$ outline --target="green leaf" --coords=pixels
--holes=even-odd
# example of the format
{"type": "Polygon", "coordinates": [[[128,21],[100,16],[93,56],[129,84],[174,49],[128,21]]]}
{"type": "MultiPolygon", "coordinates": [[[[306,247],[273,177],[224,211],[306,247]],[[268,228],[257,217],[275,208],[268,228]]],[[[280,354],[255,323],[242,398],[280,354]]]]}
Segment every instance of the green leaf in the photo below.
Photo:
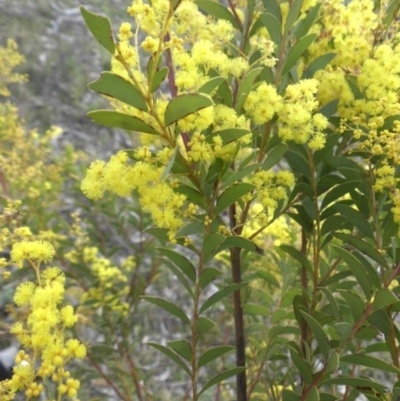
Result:
{"type": "Polygon", "coordinates": [[[192,350],[191,346],[187,341],[181,340],[175,340],[167,342],[167,345],[182,357],[188,361],[191,362],[192,358],[192,350]]]}
{"type": "Polygon", "coordinates": [[[337,107],[339,103],[339,99],[335,99],[320,108],[319,113],[323,115],[328,118],[329,118],[335,114],[337,110],[337,107]]]}
{"type": "Polygon", "coordinates": [[[174,263],[192,282],[195,282],[196,278],[196,271],[194,267],[190,261],[184,256],[170,249],[159,247],[161,248],[157,248],[160,252],[174,263]]]}
{"type": "Polygon", "coordinates": [[[83,18],[87,26],[94,37],[103,47],[113,55],[114,55],[115,51],[115,47],[110,20],[106,17],[93,13],[89,11],[84,7],[80,5],[80,10],[83,18]]]}
{"type": "Polygon", "coordinates": [[[166,266],[170,269],[187,291],[189,295],[193,298],[194,298],[194,294],[192,289],[190,285],[189,285],[180,269],[167,259],[161,259],[166,266]]]}
{"type": "MultiPolygon", "coordinates": [[[[272,14],[279,22],[281,26],[282,23],[282,18],[281,9],[279,4],[278,1],[274,0],[262,0],[265,10],[272,14]]],[[[280,31],[282,30],[281,28],[280,31]]]]}
{"type": "Polygon", "coordinates": [[[367,339],[369,340],[376,339],[378,335],[379,336],[380,333],[374,326],[370,325],[365,325],[361,327],[360,328],[357,332],[356,331],[355,338],[367,339]]]}
{"type": "Polygon", "coordinates": [[[141,296],[141,298],[162,308],[176,317],[180,319],[187,324],[190,325],[190,321],[186,314],[178,307],[174,304],[170,302],[160,298],[151,296],[141,296]]]}
{"type": "Polygon", "coordinates": [[[363,315],[366,308],[366,305],[364,301],[357,295],[349,291],[342,290],[338,291],[340,292],[341,296],[345,299],[348,304],[352,314],[354,322],[358,321],[362,316],[363,315]]]}
{"type": "Polygon", "coordinates": [[[261,164],[255,163],[257,164],[252,164],[245,167],[237,171],[232,174],[222,183],[221,188],[222,189],[223,189],[233,184],[237,181],[239,181],[244,177],[250,176],[250,174],[261,167],[261,164]]]}
{"type": "Polygon", "coordinates": [[[234,292],[239,290],[249,284],[246,282],[244,283],[240,283],[228,285],[228,286],[218,291],[205,301],[201,307],[199,313],[203,313],[205,311],[217,302],[230,295],[234,292]]]}
{"type": "Polygon", "coordinates": [[[304,175],[306,178],[311,179],[311,175],[309,167],[306,160],[303,157],[292,151],[288,151],[285,153],[285,157],[291,168],[295,171],[297,171],[304,175]]]}
{"type": "Polygon", "coordinates": [[[307,384],[311,384],[313,380],[313,376],[311,368],[307,362],[299,355],[295,349],[289,346],[289,349],[292,361],[298,370],[302,378],[307,384]]]}
{"type": "Polygon", "coordinates": [[[325,373],[329,373],[335,370],[339,365],[339,359],[340,361],[339,355],[337,352],[333,352],[326,367],[325,372],[325,373]]]}
{"type": "Polygon", "coordinates": [[[206,317],[199,317],[199,318],[197,321],[195,326],[196,334],[199,336],[204,333],[216,326],[216,323],[214,322],[210,319],[206,317]]]}
{"type": "Polygon", "coordinates": [[[312,386],[305,400],[306,401],[319,401],[320,399],[318,390],[316,386],[312,386]]]}
{"type": "Polygon", "coordinates": [[[150,342],[146,344],[149,345],[165,354],[168,357],[184,370],[189,376],[191,376],[191,372],[187,366],[180,358],[175,352],[159,344],[150,342]]]}
{"type": "Polygon", "coordinates": [[[249,131],[245,129],[239,128],[228,128],[230,129],[219,130],[221,131],[216,131],[206,137],[206,141],[209,143],[213,143],[213,138],[217,135],[221,136],[222,142],[225,145],[238,139],[250,133],[249,132],[249,131]]]}
{"type": "Polygon", "coordinates": [[[400,5],[398,0],[392,0],[387,7],[385,11],[385,16],[382,21],[384,27],[388,27],[392,22],[398,15],[400,5]]]}
{"type": "Polygon", "coordinates": [[[275,147],[269,152],[267,157],[262,166],[262,170],[268,170],[273,167],[282,159],[286,152],[288,148],[287,144],[281,143],[275,147]]]}
{"type": "Polygon", "coordinates": [[[233,96],[230,85],[225,81],[219,85],[217,92],[218,96],[222,99],[223,103],[224,104],[229,107],[232,107],[233,100],[233,96]]]}
{"type": "Polygon", "coordinates": [[[211,15],[218,19],[224,19],[230,22],[234,28],[240,30],[240,27],[233,14],[223,5],[214,1],[206,0],[195,0],[194,2],[197,6],[211,15]]]}
{"type": "Polygon", "coordinates": [[[358,250],[377,262],[380,266],[389,267],[385,259],[375,248],[365,241],[353,235],[338,233],[334,236],[340,239],[346,243],[350,244],[358,250]]]}
{"type": "Polygon", "coordinates": [[[329,340],[322,327],[313,317],[303,311],[300,310],[300,312],[310,328],[315,337],[320,349],[323,356],[326,360],[328,358],[330,346],[329,345],[329,340]]]}
{"type": "Polygon", "coordinates": [[[349,206],[345,205],[338,204],[333,207],[341,214],[348,218],[351,223],[361,232],[368,237],[374,240],[374,234],[371,228],[370,224],[364,216],[357,210],[349,206]]]}
{"type": "Polygon", "coordinates": [[[200,285],[203,290],[211,281],[212,281],[216,278],[221,275],[223,275],[223,272],[215,268],[211,267],[207,268],[205,268],[200,275],[200,285]]]}
{"type": "Polygon", "coordinates": [[[247,250],[251,252],[255,252],[259,254],[263,254],[263,250],[256,245],[255,244],[255,243],[248,239],[238,236],[228,236],[224,242],[221,245],[218,250],[218,252],[220,252],[226,249],[235,248],[233,247],[241,248],[247,250]]]}
{"type": "Polygon", "coordinates": [[[336,200],[342,197],[358,187],[360,181],[351,181],[349,182],[345,182],[334,187],[325,195],[322,201],[321,206],[321,210],[322,210],[328,206],[336,200]]]}
{"type": "Polygon", "coordinates": [[[261,316],[270,317],[271,315],[271,309],[268,307],[262,305],[256,304],[252,304],[246,303],[243,307],[243,313],[246,315],[261,316]]]}
{"type": "Polygon", "coordinates": [[[386,389],[386,387],[380,384],[369,379],[357,377],[340,376],[340,377],[329,379],[322,382],[321,383],[322,386],[339,385],[345,385],[350,386],[355,388],[359,387],[370,388],[375,390],[383,394],[386,389]]]}
{"type": "Polygon", "coordinates": [[[168,241],[169,239],[168,234],[168,230],[154,227],[153,227],[146,229],[145,232],[154,237],[162,241],[168,241]]]}
{"type": "Polygon", "coordinates": [[[300,396],[295,392],[291,390],[285,389],[283,389],[282,394],[282,401],[298,401],[300,400],[300,396]]]}
{"type": "Polygon", "coordinates": [[[284,34],[287,35],[290,31],[297,20],[299,16],[301,7],[302,7],[303,3],[304,0],[294,0],[291,4],[289,8],[289,11],[286,19],[285,26],[284,34]]]}
{"type": "Polygon", "coordinates": [[[300,26],[298,28],[295,33],[296,39],[300,39],[308,33],[311,27],[314,23],[318,15],[322,3],[318,3],[310,10],[309,10],[305,18],[300,22],[300,26]]]}
{"type": "Polygon", "coordinates": [[[386,288],[383,288],[378,290],[375,296],[373,303],[373,311],[387,307],[399,301],[397,297],[390,290],[386,288]]]}
{"type": "Polygon", "coordinates": [[[178,188],[174,188],[174,191],[181,194],[185,195],[189,201],[190,201],[201,207],[201,208],[205,210],[206,208],[205,201],[202,195],[195,189],[187,185],[183,184],[179,184],[178,188]]]}
{"type": "Polygon", "coordinates": [[[370,299],[372,294],[372,287],[371,282],[368,275],[361,264],[358,259],[346,250],[338,246],[333,245],[331,246],[339,256],[343,259],[361,287],[367,299],[370,299]]]}
{"type": "Polygon", "coordinates": [[[225,190],[222,194],[218,199],[216,206],[214,210],[214,215],[218,215],[231,205],[237,201],[256,187],[252,184],[246,183],[240,183],[235,185],[225,190]]]}
{"type": "Polygon", "coordinates": [[[321,235],[325,235],[334,231],[345,228],[343,227],[346,223],[349,224],[348,219],[343,216],[333,215],[335,216],[331,216],[324,220],[324,222],[321,228],[321,235]]]}
{"type": "Polygon", "coordinates": [[[159,135],[159,132],[153,127],[147,123],[140,119],[134,116],[118,112],[106,110],[98,110],[87,113],[87,116],[93,120],[97,124],[116,128],[120,128],[128,130],[142,132],[150,134],[159,135]]]}
{"type": "Polygon", "coordinates": [[[320,288],[320,290],[324,292],[325,295],[328,299],[331,309],[332,313],[334,317],[337,322],[340,322],[342,319],[337,302],[336,301],[331,292],[326,288],[320,288]]]}
{"type": "Polygon", "coordinates": [[[330,134],[326,136],[326,142],[324,148],[323,148],[319,150],[314,153],[314,162],[315,166],[319,165],[328,156],[332,156],[334,150],[339,140],[342,136],[342,134],[340,134],[330,133],[330,134]]]}
{"type": "MultiPolygon", "coordinates": [[[[383,126],[379,128],[379,131],[386,130],[390,131],[394,128],[395,124],[395,122],[400,120],[400,115],[392,115],[390,116],[385,118],[383,126]]],[[[398,0],[394,0],[396,1],[398,0]]]]}
{"type": "Polygon", "coordinates": [[[198,234],[199,234],[203,233],[204,229],[204,222],[200,221],[192,221],[183,226],[177,233],[176,236],[177,238],[181,237],[185,237],[189,235],[198,234]]]}
{"type": "Polygon", "coordinates": [[[387,312],[381,309],[378,309],[367,318],[368,322],[370,323],[386,336],[390,334],[391,327],[391,323],[388,317],[388,316],[387,312]]]}
{"type": "Polygon", "coordinates": [[[229,369],[219,374],[212,379],[207,382],[201,390],[198,395],[200,396],[201,394],[209,388],[218,383],[222,381],[240,373],[246,370],[246,367],[239,367],[235,368],[229,369]]]}
{"type": "Polygon", "coordinates": [[[315,73],[316,72],[325,68],[333,59],[336,55],[336,53],[327,53],[315,59],[306,69],[302,75],[302,79],[309,79],[313,77],[315,73]]]}
{"type": "Polygon", "coordinates": [[[352,325],[346,322],[342,322],[334,324],[334,326],[339,335],[340,339],[339,347],[343,347],[347,342],[350,337],[352,330],[352,325]]]}
{"type": "Polygon", "coordinates": [[[220,346],[217,346],[209,349],[204,352],[200,357],[198,361],[198,369],[215,359],[225,354],[230,351],[235,349],[235,347],[231,346],[224,345],[220,346]]]}
{"type": "Polygon", "coordinates": [[[130,82],[119,75],[109,72],[102,72],[100,79],[88,84],[88,87],[92,90],[101,94],[111,97],[145,112],[148,112],[148,107],[144,99],[137,88],[130,82]]]}
{"type": "Polygon", "coordinates": [[[356,100],[363,99],[363,95],[357,84],[355,77],[354,78],[348,75],[346,76],[345,77],[346,81],[354,96],[356,100]]]}
{"type": "Polygon", "coordinates": [[[218,247],[225,241],[226,237],[221,234],[217,233],[210,233],[205,236],[203,244],[202,250],[203,260],[206,264],[217,251],[218,247]]]}
{"type": "Polygon", "coordinates": [[[218,76],[211,79],[201,86],[198,90],[200,93],[209,94],[219,86],[222,82],[226,81],[226,78],[219,76],[218,76]]]}
{"type": "Polygon", "coordinates": [[[280,285],[278,281],[274,275],[270,272],[266,270],[257,270],[256,275],[272,285],[278,288],[280,288],[280,285]]]}
{"type": "Polygon", "coordinates": [[[160,182],[164,180],[168,175],[172,168],[175,162],[176,156],[178,152],[178,147],[176,147],[169,161],[162,174],[160,178],[160,182]]]}
{"type": "Polygon", "coordinates": [[[307,271],[312,272],[313,270],[311,264],[308,260],[306,256],[304,255],[297,249],[292,246],[288,245],[281,245],[279,248],[283,250],[284,252],[288,254],[293,258],[301,264],[299,265],[306,267],[307,271]]]}
{"type": "Polygon", "coordinates": [[[187,94],[179,95],[174,98],[169,102],[165,111],[165,116],[164,121],[166,126],[168,126],[191,114],[192,114],[202,109],[212,106],[213,104],[212,100],[208,97],[204,95],[200,94],[187,94]]]}
{"type": "Polygon", "coordinates": [[[287,74],[296,64],[300,59],[303,54],[313,42],[318,35],[313,33],[308,35],[304,37],[300,40],[291,48],[287,57],[283,64],[282,71],[281,75],[283,76],[287,74]]]}
{"type": "Polygon", "coordinates": [[[169,70],[168,67],[165,66],[163,67],[155,73],[153,79],[151,83],[151,93],[153,93],[157,90],[168,74],[169,70]]]}
{"type": "Polygon", "coordinates": [[[238,113],[240,112],[243,105],[247,97],[253,86],[254,82],[259,75],[262,69],[261,66],[250,71],[244,78],[240,84],[238,88],[237,95],[237,99],[235,107],[235,111],[238,113]]]}
{"type": "Polygon", "coordinates": [[[259,20],[262,22],[263,26],[267,29],[272,41],[276,44],[277,48],[280,48],[282,40],[281,25],[281,24],[274,15],[271,14],[267,12],[268,13],[263,13],[259,16],[259,20]]]}

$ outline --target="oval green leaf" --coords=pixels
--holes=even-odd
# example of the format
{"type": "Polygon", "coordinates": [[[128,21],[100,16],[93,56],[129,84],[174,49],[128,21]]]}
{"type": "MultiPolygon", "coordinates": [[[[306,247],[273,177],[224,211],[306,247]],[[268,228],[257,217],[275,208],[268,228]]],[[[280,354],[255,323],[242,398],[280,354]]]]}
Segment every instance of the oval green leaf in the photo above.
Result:
{"type": "Polygon", "coordinates": [[[102,72],[100,79],[88,84],[88,87],[92,90],[101,94],[111,97],[145,112],[148,112],[148,107],[144,99],[137,88],[130,82],[118,75],[110,72],[102,72]]]}
{"type": "Polygon", "coordinates": [[[198,361],[198,369],[215,359],[225,354],[230,351],[235,349],[235,347],[231,346],[224,345],[220,346],[217,346],[209,349],[204,352],[200,357],[198,361]]]}
{"type": "Polygon", "coordinates": [[[185,323],[189,325],[190,321],[186,314],[182,311],[182,309],[178,307],[174,304],[170,302],[160,298],[151,296],[141,296],[141,298],[162,308],[171,314],[180,319],[185,323]]]}
{"type": "Polygon", "coordinates": [[[193,283],[196,279],[196,271],[194,267],[190,261],[184,256],[170,249],[159,247],[161,248],[157,248],[160,252],[175,264],[193,283]]]}
{"type": "Polygon", "coordinates": [[[218,76],[211,79],[201,86],[198,90],[200,93],[209,94],[214,90],[223,82],[227,79],[226,78],[218,76]]]}
{"type": "Polygon", "coordinates": [[[201,9],[205,11],[209,14],[218,19],[224,19],[230,22],[234,28],[240,30],[240,26],[234,16],[224,5],[214,1],[208,0],[195,0],[194,3],[196,3],[201,9]]]}
{"type": "Polygon", "coordinates": [[[191,346],[187,341],[181,340],[175,340],[167,342],[167,346],[172,349],[182,357],[188,361],[191,362],[192,358],[192,350],[191,346]]]}
{"type": "Polygon", "coordinates": [[[195,327],[196,333],[198,336],[206,332],[216,326],[216,323],[214,322],[210,319],[202,316],[197,321],[195,327]]]}
{"type": "Polygon", "coordinates": [[[168,104],[165,112],[165,116],[164,120],[166,127],[193,113],[204,108],[212,106],[213,104],[212,100],[208,97],[204,95],[198,94],[184,94],[176,97],[171,100],[168,104]]]}
{"type": "Polygon", "coordinates": [[[247,282],[245,283],[240,283],[228,285],[228,286],[218,291],[205,301],[201,307],[198,313],[202,313],[212,306],[217,302],[230,295],[234,292],[239,290],[245,286],[249,284],[247,282]]]}
{"type": "Polygon", "coordinates": [[[140,119],[134,116],[114,111],[102,110],[97,110],[87,113],[87,114],[94,122],[100,125],[117,128],[146,133],[155,135],[159,135],[159,132],[153,127],[147,123],[140,119]]]}
{"type": "Polygon", "coordinates": [[[329,340],[322,327],[313,317],[303,311],[300,310],[300,312],[310,328],[315,337],[316,340],[319,346],[321,352],[324,358],[327,360],[329,353],[330,346],[329,345],[329,340]]]}
{"type": "Polygon", "coordinates": [[[223,192],[219,198],[215,207],[214,214],[217,215],[224,211],[229,206],[237,201],[242,197],[255,188],[254,184],[244,183],[241,183],[234,185],[223,192]]]}
{"type": "Polygon", "coordinates": [[[318,35],[313,33],[306,36],[301,39],[291,48],[287,57],[283,65],[281,75],[283,76],[287,74],[296,64],[300,59],[303,54],[313,42],[318,35]]]}
{"type": "Polygon", "coordinates": [[[240,373],[246,370],[246,367],[238,367],[236,368],[228,369],[207,382],[204,386],[199,393],[199,396],[205,391],[209,388],[218,383],[222,381],[240,373]]]}
{"type": "Polygon", "coordinates": [[[87,26],[92,34],[99,43],[108,51],[114,56],[115,51],[115,47],[110,20],[106,17],[88,11],[85,7],[81,6],[80,7],[81,14],[87,26]]]}
{"type": "Polygon", "coordinates": [[[370,299],[372,294],[372,287],[371,282],[367,273],[357,258],[350,253],[346,250],[340,247],[335,245],[331,245],[335,252],[343,259],[355,278],[362,289],[367,299],[370,299]]]}
{"type": "Polygon", "coordinates": [[[165,355],[173,361],[179,366],[191,377],[191,373],[188,367],[180,358],[175,352],[159,344],[150,342],[146,344],[149,345],[165,354],[165,355]]]}

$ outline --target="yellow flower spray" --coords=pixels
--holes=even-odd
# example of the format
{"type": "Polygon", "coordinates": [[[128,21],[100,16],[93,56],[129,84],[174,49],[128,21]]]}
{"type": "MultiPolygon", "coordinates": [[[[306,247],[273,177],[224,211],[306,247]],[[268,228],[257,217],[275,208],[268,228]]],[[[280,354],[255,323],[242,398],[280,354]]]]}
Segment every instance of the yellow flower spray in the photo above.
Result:
{"type": "Polygon", "coordinates": [[[65,276],[59,267],[48,267],[42,270],[42,264],[52,261],[55,251],[53,246],[45,241],[22,241],[14,245],[11,252],[11,261],[22,267],[25,260],[34,269],[36,277],[36,282],[29,281],[22,283],[17,287],[14,297],[14,303],[26,311],[26,318],[24,322],[16,322],[11,329],[11,333],[15,335],[25,350],[21,350],[16,358],[11,379],[0,383],[0,394],[3,400],[13,400],[16,393],[24,391],[28,400],[38,397],[44,389],[44,384],[54,382],[46,385],[57,389],[57,401],[67,398],[77,401],[77,393],[80,386],[79,380],[73,379],[65,366],[74,358],[83,358],[86,354],[86,347],[76,339],[68,337],[65,331],[76,323],[78,319],[71,305],[62,306],[65,290],[65,276]]]}

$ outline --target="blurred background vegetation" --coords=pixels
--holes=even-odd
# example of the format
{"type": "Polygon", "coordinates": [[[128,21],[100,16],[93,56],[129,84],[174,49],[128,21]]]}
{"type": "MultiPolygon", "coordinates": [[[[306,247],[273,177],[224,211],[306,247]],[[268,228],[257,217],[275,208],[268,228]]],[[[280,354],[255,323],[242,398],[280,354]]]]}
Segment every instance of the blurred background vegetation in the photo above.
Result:
{"type": "MultiPolygon", "coordinates": [[[[53,125],[63,128],[63,135],[57,139],[59,145],[72,142],[75,148],[84,150],[92,155],[106,152],[108,157],[115,149],[123,148],[127,140],[125,135],[103,127],[95,126],[86,116],[86,112],[104,106],[108,103],[87,89],[87,83],[97,79],[101,71],[109,68],[109,57],[96,43],[85,26],[79,11],[80,1],[76,0],[55,1],[43,0],[0,0],[0,46],[5,46],[8,38],[15,40],[21,53],[25,56],[26,60],[16,71],[28,75],[29,82],[23,85],[16,84],[9,87],[12,93],[11,101],[18,105],[20,115],[25,121],[28,128],[37,128],[42,131],[53,125]]],[[[127,2],[123,0],[87,0],[83,5],[94,12],[104,13],[111,19],[113,26],[117,26],[128,17],[126,12],[127,2]]]]}

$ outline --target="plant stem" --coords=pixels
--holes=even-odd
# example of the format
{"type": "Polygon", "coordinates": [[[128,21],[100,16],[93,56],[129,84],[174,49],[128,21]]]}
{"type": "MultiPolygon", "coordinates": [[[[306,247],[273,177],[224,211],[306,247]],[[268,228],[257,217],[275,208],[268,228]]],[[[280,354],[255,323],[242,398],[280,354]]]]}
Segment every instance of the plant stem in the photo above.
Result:
{"type": "MultiPolygon", "coordinates": [[[[236,366],[241,367],[246,365],[246,363],[244,329],[243,309],[242,307],[240,290],[234,292],[233,296],[234,304],[235,337],[236,355],[236,366]]],[[[240,255],[241,249],[236,247],[230,249],[230,255],[233,283],[242,283],[241,274],[241,262],[240,255]]],[[[246,401],[247,395],[246,371],[236,374],[237,392],[237,401],[246,401]]],[[[235,203],[230,206],[229,213],[231,230],[236,226],[236,208],[235,203]]]]}

